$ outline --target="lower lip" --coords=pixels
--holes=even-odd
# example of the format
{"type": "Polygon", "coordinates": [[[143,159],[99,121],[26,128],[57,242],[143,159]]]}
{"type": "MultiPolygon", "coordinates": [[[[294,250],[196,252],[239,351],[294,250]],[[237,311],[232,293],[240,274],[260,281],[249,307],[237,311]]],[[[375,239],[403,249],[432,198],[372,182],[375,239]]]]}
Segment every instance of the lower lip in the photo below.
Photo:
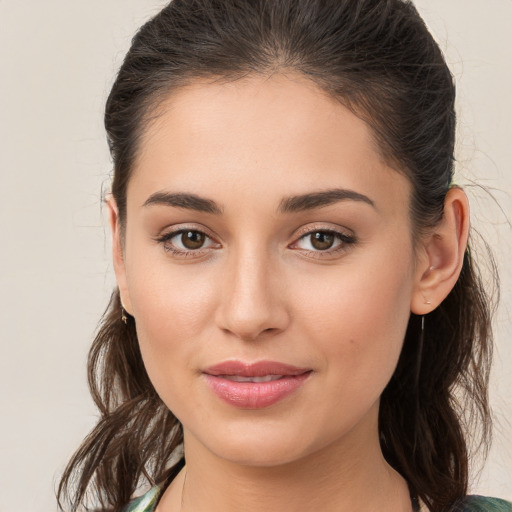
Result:
{"type": "Polygon", "coordinates": [[[300,388],[309,376],[311,372],[307,372],[303,374],[291,376],[286,376],[274,381],[264,382],[237,382],[213,375],[205,374],[206,381],[211,390],[222,400],[233,406],[246,409],[258,409],[270,406],[282,400],[290,395],[300,388]]]}

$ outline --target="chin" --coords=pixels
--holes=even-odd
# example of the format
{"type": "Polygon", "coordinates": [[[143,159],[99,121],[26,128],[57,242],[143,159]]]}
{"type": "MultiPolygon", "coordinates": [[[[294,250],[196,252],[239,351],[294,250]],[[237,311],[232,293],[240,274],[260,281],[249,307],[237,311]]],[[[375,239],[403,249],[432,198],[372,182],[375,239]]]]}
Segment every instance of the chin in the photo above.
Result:
{"type": "Polygon", "coordinates": [[[253,422],[237,422],[228,426],[218,427],[212,425],[206,436],[196,437],[192,434],[186,436],[185,446],[193,444],[198,441],[202,446],[207,448],[214,456],[237,465],[255,467],[277,467],[296,462],[322,450],[330,444],[328,436],[322,436],[316,440],[314,433],[308,432],[307,425],[296,425],[294,429],[289,425],[285,425],[277,423],[261,423],[257,425],[253,422]]]}
{"type": "Polygon", "coordinates": [[[257,442],[252,446],[238,444],[219,447],[213,453],[218,457],[237,465],[253,467],[277,467],[292,463],[303,458],[305,455],[299,448],[299,446],[290,447],[271,443],[266,443],[257,442]]]}

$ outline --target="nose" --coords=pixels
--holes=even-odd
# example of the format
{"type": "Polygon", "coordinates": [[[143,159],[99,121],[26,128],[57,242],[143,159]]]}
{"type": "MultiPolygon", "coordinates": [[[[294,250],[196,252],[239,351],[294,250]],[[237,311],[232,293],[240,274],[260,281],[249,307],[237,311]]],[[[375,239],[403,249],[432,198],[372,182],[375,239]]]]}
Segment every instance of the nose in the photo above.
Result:
{"type": "Polygon", "coordinates": [[[229,267],[224,275],[223,283],[221,287],[221,299],[216,314],[217,325],[224,331],[244,340],[253,340],[277,334],[285,330],[289,322],[289,315],[287,310],[283,284],[280,280],[279,271],[271,264],[269,255],[261,251],[257,254],[248,247],[246,251],[233,255],[227,263],[229,267]]]}

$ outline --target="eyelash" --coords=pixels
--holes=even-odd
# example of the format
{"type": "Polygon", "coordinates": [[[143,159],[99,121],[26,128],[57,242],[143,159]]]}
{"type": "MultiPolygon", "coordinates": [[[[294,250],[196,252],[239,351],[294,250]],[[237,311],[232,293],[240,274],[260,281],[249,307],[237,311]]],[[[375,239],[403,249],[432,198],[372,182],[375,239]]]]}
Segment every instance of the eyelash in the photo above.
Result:
{"type": "MultiPolygon", "coordinates": [[[[314,258],[322,258],[348,250],[349,247],[357,242],[356,237],[333,229],[321,228],[316,227],[314,228],[305,230],[299,233],[299,237],[292,245],[303,239],[316,233],[321,233],[335,236],[340,243],[338,247],[334,249],[320,250],[302,250],[314,258]]],[[[184,258],[197,256],[203,252],[206,248],[199,248],[195,250],[186,250],[178,249],[169,243],[172,239],[184,233],[190,232],[203,235],[208,239],[213,239],[205,232],[199,229],[184,228],[166,233],[156,238],[156,241],[163,244],[165,252],[169,252],[178,257],[184,258]]]]}
{"type": "Polygon", "coordinates": [[[332,249],[330,248],[326,250],[309,250],[303,249],[303,251],[311,257],[316,258],[324,258],[341,253],[346,251],[357,242],[356,237],[343,232],[328,228],[316,227],[310,228],[306,228],[298,233],[298,239],[291,245],[296,245],[301,240],[316,233],[321,233],[330,235],[334,235],[339,243],[338,247],[332,249]]]}
{"type": "Polygon", "coordinates": [[[181,234],[190,232],[204,235],[207,238],[211,240],[212,238],[207,233],[203,231],[198,229],[188,228],[184,228],[166,233],[156,238],[156,241],[164,245],[164,250],[171,253],[176,256],[184,258],[192,256],[196,256],[202,252],[206,248],[201,248],[194,250],[185,250],[177,249],[170,244],[170,241],[177,236],[181,235],[181,234]]]}

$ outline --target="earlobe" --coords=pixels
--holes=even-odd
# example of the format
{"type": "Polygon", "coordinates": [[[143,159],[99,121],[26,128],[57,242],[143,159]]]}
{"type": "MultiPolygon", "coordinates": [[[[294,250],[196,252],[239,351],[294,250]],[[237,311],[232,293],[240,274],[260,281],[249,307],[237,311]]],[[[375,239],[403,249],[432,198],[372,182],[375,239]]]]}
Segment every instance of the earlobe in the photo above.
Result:
{"type": "Polygon", "coordinates": [[[416,314],[423,315],[432,311],[444,300],[456,284],[461,271],[469,233],[469,205],[467,197],[463,190],[458,187],[452,187],[448,192],[445,198],[443,216],[439,222],[422,241],[421,254],[417,270],[415,286],[411,302],[411,311],[416,314]]]}
{"type": "Polygon", "coordinates": [[[109,224],[111,229],[112,239],[112,248],[113,264],[117,282],[120,293],[121,302],[124,309],[127,313],[133,316],[131,312],[132,310],[127,284],[125,261],[123,248],[122,233],[117,204],[113,196],[109,195],[106,199],[106,202],[108,210],[109,224]]]}

